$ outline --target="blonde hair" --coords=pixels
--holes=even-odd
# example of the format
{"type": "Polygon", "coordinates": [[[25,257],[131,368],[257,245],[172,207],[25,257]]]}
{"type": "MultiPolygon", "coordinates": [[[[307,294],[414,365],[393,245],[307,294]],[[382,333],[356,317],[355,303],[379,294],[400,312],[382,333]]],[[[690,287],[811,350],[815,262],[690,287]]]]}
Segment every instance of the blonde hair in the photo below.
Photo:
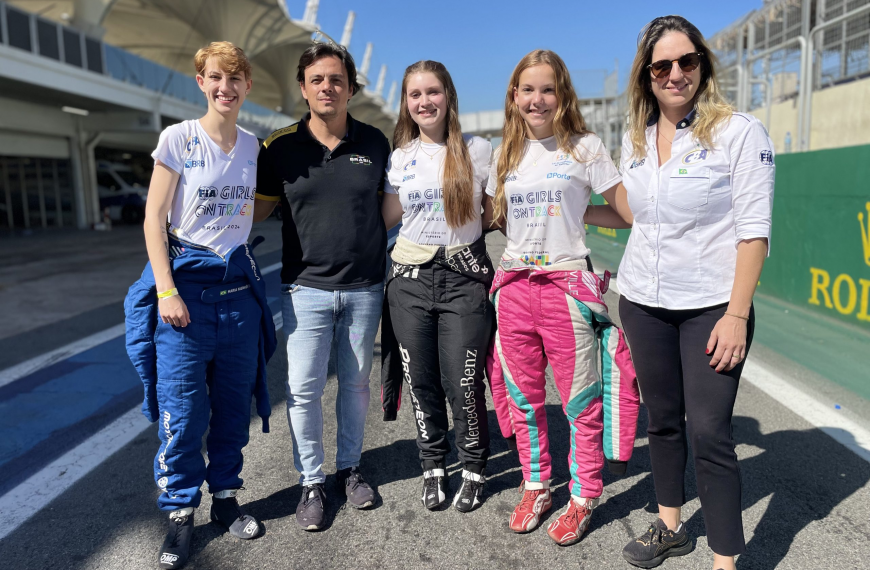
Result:
{"type": "Polygon", "coordinates": [[[659,111],[658,101],[652,91],[650,66],[654,48],[658,41],[669,32],[679,32],[687,36],[697,51],[703,54],[700,63],[701,81],[694,99],[695,117],[691,127],[692,137],[705,148],[712,149],[714,136],[718,127],[732,116],[733,110],[720,91],[716,77],[717,59],[697,28],[683,17],[671,15],[654,19],[643,29],[639,38],[637,51],[629,76],[629,108],[628,131],[633,150],[632,158],[644,158],[647,152],[646,130],[648,121],[659,111]]]}
{"type": "Polygon", "coordinates": [[[399,116],[393,139],[394,149],[402,149],[421,135],[419,127],[411,118],[407,102],[407,84],[411,75],[418,73],[432,73],[444,88],[447,101],[447,115],[445,129],[446,152],[441,180],[445,214],[448,226],[452,228],[460,227],[475,218],[473,195],[473,168],[469,151],[462,135],[458,114],[458,98],[450,74],[442,63],[429,60],[422,60],[411,65],[405,70],[401,90],[399,116]]]}
{"type": "Polygon", "coordinates": [[[503,139],[497,164],[497,174],[495,195],[493,201],[493,224],[502,221],[507,211],[507,206],[504,188],[505,179],[511,173],[517,170],[524,153],[526,136],[525,123],[514,100],[514,92],[518,88],[522,72],[531,67],[539,65],[548,65],[553,71],[556,82],[556,94],[558,106],[553,119],[553,128],[558,148],[570,154],[577,162],[583,162],[572,139],[576,135],[582,136],[590,133],[580,111],[578,100],[567,68],[563,60],[555,52],[539,49],[526,54],[516,66],[510,78],[505,99],[505,117],[502,135],[503,139]]]}
{"type": "Polygon", "coordinates": [[[221,70],[231,74],[243,74],[246,80],[251,79],[252,75],[252,67],[247,57],[242,49],[227,41],[211,42],[208,46],[198,50],[194,57],[194,63],[197,75],[203,76],[207,62],[210,57],[216,57],[221,70]]]}

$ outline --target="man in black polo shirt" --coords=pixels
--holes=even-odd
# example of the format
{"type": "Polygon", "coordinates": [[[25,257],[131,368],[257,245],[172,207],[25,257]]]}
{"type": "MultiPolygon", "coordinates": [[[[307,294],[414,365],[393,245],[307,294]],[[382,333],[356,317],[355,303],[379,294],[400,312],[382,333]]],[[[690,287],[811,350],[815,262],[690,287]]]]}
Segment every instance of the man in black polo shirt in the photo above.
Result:
{"type": "Polygon", "coordinates": [[[301,55],[296,77],[311,111],[300,122],[273,133],[263,144],[258,159],[255,219],[265,219],[280,199],[283,211],[282,310],[288,350],[288,415],[293,441],[294,466],[301,474],[303,493],[296,513],[297,521],[304,530],[318,530],[324,526],[324,485],[321,398],[326,381],[330,347],[335,340],[337,355],[338,394],[336,408],[338,428],[336,462],[338,483],[353,508],[372,507],[376,496],[359,472],[374,344],[382,308],[386,234],[380,211],[379,196],[383,190],[390,147],[386,137],[377,129],[353,119],[347,112],[348,101],[359,89],[353,59],[344,48],[331,44],[315,44],[301,55]]]}

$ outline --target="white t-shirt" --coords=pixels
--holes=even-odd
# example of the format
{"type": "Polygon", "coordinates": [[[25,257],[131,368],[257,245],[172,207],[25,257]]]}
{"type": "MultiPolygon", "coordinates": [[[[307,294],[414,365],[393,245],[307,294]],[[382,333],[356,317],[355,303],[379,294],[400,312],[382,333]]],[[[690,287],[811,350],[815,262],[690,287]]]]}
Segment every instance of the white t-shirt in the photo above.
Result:
{"type": "MultiPolygon", "coordinates": [[[[588,256],[589,250],[585,244],[585,232],[583,217],[592,192],[599,194],[621,182],[621,177],[600,139],[594,133],[572,138],[582,162],[577,162],[570,153],[558,148],[555,136],[540,140],[526,140],[526,149],[517,171],[508,174],[504,186],[507,203],[506,220],[507,246],[503,254],[501,266],[506,269],[546,268],[555,264],[583,259],[588,256]]],[[[501,147],[494,152],[486,193],[495,196],[498,158],[501,147]]]]}
{"type": "Polygon", "coordinates": [[[256,190],[256,163],[259,150],[258,140],[253,134],[238,127],[236,146],[227,154],[210,138],[197,120],[187,120],[169,127],[163,131],[152,157],[181,174],[169,214],[170,232],[181,239],[209,248],[223,257],[248,239],[253,220],[254,197],[256,190]]]}
{"type": "Polygon", "coordinates": [[[392,151],[388,168],[388,182],[384,192],[398,194],[404,211],[399,234],[413,243],[424,245],[450,246],[475,242],[482,233],[480,212],[483,190],[487,180],[492,152],[492,146],[487,140],[473,136],[463,136],[470,154],[473,170],[473,204],[475,217],[459,228],[450,228],[447,223],[442,198],[442,176],[446,151],[445,145],[422,143],[417,138],[401,149],[392,151]]]}

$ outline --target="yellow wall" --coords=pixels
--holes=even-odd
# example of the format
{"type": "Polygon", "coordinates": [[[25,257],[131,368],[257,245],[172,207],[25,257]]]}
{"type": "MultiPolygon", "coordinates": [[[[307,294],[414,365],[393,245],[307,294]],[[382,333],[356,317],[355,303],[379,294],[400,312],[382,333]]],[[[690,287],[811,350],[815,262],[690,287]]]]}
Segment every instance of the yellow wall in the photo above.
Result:
{"type": "MultiPolygon", "coordinates": [[[[810,150],[870,144],[870,78],[817,91],[813,93],[810,150]]],[[[797,99],[793,99],[772,106],[770,125],[767,118],[768,114],[766,106],[756,109],[750,112],[764,122],[774,143],[774,150],[778,153],[785,152],[786,133],[791,132],[791,151],[796,151],[798,147],[797,133],[798,123],[797,99]]]]}

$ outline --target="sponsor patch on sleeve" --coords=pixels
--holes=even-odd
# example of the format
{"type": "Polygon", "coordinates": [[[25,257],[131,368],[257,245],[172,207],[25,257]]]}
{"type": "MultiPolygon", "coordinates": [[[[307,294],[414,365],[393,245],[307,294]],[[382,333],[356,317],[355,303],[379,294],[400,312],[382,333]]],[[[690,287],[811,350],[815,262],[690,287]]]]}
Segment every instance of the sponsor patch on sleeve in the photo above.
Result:
{"type": "Polygon", "coordinates": [[[770,166],[774,165],[774,157],[772,151],[768,150],[764,150],[760,152],[759,157],[760,161],[763,165],[770,166]]]}

